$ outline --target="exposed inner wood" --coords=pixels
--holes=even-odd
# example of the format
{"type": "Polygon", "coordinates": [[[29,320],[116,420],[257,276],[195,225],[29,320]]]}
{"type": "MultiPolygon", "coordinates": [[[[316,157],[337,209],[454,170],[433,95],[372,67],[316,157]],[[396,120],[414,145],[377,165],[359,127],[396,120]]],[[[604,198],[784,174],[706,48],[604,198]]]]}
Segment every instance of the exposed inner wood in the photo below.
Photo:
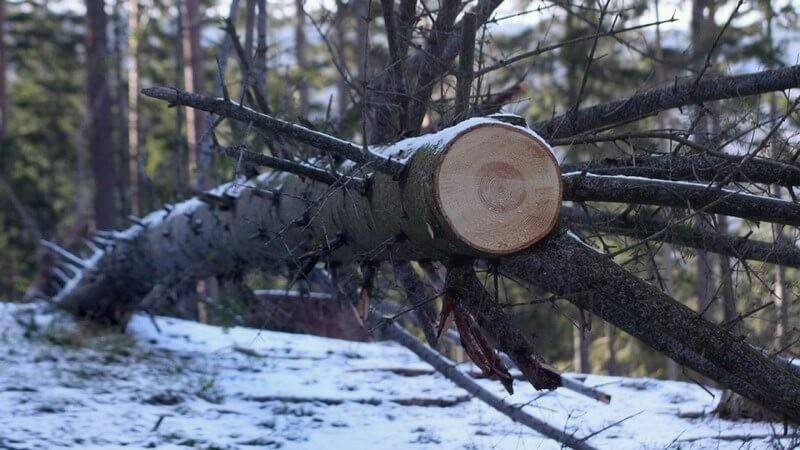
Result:
{"type": "Polygon", "coordinates": [[[468,244],[483,251],[495,254],[512,253],[526,248],[545,237],[556,224],[562,197],[561,176],[559,166],[546,143],[529,134],[507,125],[494,123],[473,128],[454,139],[443,156],[436,175],[436,195],[439,208],[453,230],[468,244]]]}

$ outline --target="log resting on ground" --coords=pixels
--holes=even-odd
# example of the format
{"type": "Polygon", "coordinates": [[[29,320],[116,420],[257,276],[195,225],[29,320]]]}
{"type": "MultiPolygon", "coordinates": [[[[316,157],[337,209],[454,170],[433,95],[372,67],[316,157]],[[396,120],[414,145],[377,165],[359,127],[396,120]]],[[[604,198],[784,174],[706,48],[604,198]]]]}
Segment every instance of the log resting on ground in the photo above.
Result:
{"type": "Polygon", "coordinates": [[[243,272],[246,268],[291,266],[296,271],[322,260],[332,264],[391,260],[448,259],[454,256],[497,259],[505,274],[539,285],[564,297],[642,340],[673,359],[704,374],[739,393],[764,404],[788,418],[800,421],[800,380],[768,358],[587,247],[572,240],[560,231],[548,236],[561,207],[558,168],[545,144],[525,129],[486,119],[468,121],[438,134],[405,140],[377,151],[398,161],[402,151],[404,168],[398,181],[393,174],[374,173],[365,194],[288,174],[264,174],[251,181],[224,185],[203,196],[151,214],[124,232],[102,234],[115,242],[98,253],[63,287],[54,301],[81,316],[108,323],[120,322],[160,282],[171,279],[200,278],[218,274],[243,272]],[[530,247],[523,255],[509,256],[530,247]]]}
{"type": "Polygon", "coordinates": [[[168,209],[152,213],[124,232],[112,233],[116,243],[57,295],[56,300],[67,308],[100,321],[113,323],[125,316],[119,310],[132,309],[159,280],[240,272],[247,267],[289,267],[293,269],[311,266],[318,261],[353,263],[389,260],[447,259],[452,253],[480,258],[516,252],[545,237],[556,224],[562,199],[559,168],[549,148],[529,130],[489,119],[474,119],[432,135],[405,140],[388,147],[376,149],[373,155],[387,155],[405,166],[400,178],[377,172],[370,174],[370,186],[364,195],[345,186],[333,186],[289,174],[266,173],[248,182],[230,183],[168,209]],[[503,145],[488,150],[488,143],[503,145]]]}

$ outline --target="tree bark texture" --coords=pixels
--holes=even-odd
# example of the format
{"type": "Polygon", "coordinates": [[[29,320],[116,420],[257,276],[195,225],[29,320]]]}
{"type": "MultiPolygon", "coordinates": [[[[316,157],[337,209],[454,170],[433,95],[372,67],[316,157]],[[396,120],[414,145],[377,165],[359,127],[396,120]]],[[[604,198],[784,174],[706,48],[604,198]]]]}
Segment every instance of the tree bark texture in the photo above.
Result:
{"type": "Polygon", "coordinates": [[[800,378],[794,375],[783,365],[769,358],[733,334],[703,319],[700,315],[666,295],[657,288],[641,280],[567,233],[557,233],[534,246],[528,254],[505,258],[501,261],[500,272],[515,279],[528,282],[561,296],[613,324],[679,363],[693,369],[744,396],[760,403],[794,421],[800,420],[800,378]]]}
{"type": "MultiPolygon", "coordinates": [[[[184,59],[184,86],[186,90],[200,93],[204,92],[203,57],[200,40],[203,17],[199,0],[184,0],[180,3],[183,8],[182,15],[183,22],[181,27],[184,59]]],[[[197,189],[205,189],[209,187],[207,182],[210,169],[210,155],[202,154],[200,140],[204,131],[204,113],[193,108],[186,108],[186,117],[187,139],[189,150],[188,173],[197,189]]]]}
{"type": "MultiPolygon", "coordinates": [[[[566,233],[556,231],[521,254],[511,256],[483,251],[464,239],[438,202],[436,171],[450,154],[451,142],[482,127],[505,127],[521,134],[526,130],[489,119],[473,119],[436,134],[401,141],[390,146],[369,149],[369,154],[352,153],[363,161],[394,161],[402,170],[369,174],[369,187],[364,194],[347,189],[347,178],[331,185],[288,174],[267,173],[250,182],[230,183],[184,203],[151,214],[130,230],[104,235],[114,243],[82,264],[86,266],[59,294],[55,301],[78,314],[109,322],[119,321],[161,280],[240,272],[248,266],[310,268],[319,260],[332,264],[371,263],[386,260],[447,260],[454,256],[471,258],[496,257],[502,274],[541,286],[643,340],[666,355],[749,398],[760,402],[793,420],[800,420],[800,380],[785,368],[726,331],[719,328],[566,233]]],[[[325,142],[343,151],[355,151],[350,143],[328,137],[238,107],[226,112],[235,118],[256,119],[282,130],[286,136],[325,142]]],[[[206,100],[172,90],[147,90],[148,94],[179,104],[186,101],[210,109],[228,107],[223,100],[206,100]]],[[[503,199],[514,198],[505,187],[495,193],[503,199]]],[[[468,203],[464,211],[468,217],[475,205],[468,203]]],[[[622,193],[632,189],[623,185],[622,193]]]]}
{"type": "Polygon", "coordinates": [[[86,0],[86,21],[87,75],[86,84],[89,143],[92,173],[94,180],[94,210],[95,226],[99,229],[110,229],[114,224],[114,200],[115,176],[113,157],[113,142],[111,134],[111,107],[110,92],[108,83],[107,44],[106,34],[107,18],[104,8],[104,0],[86,0]]]}

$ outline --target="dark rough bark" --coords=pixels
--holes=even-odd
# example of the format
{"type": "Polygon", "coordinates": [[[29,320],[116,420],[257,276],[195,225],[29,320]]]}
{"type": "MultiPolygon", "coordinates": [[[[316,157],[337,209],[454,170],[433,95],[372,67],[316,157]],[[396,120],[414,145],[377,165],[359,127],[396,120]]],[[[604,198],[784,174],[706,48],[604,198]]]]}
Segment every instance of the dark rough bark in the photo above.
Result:
{"type": "Polygon", "coordinates": [[[761,261],[779,265],[800,268],[800,248],[784,242],[765,242],[713,231],[699,227],[682,224],[674,224],[640,215],[624,215],[601,213],[589,213],[576,208],[562,208],[562,220],[570,226],[589,231],[626,236],[644,239],[656,235],[658,240],[682,246],[702,249],[718,254],[741,259],[761,261]]]}
{"type": "MultiPolygon", "coordinates": [[[[243,186],[241,181],[223,186],[174,207],[152,213],[133,228],[111,236],[117,242],[86,270],[80,281],[60,294],[56,301],[79,314],[89,316],[99,321],[116,322],[117,309],[133,309],[158,280],[170,277],[198,278],[239,272],[245,267],[290,267],[294,270],[311,267],[318,261],[357,263],[388,260],[443,259],[452,254],[480,257],[489,255],[472,247],[459,236],[436,205],[433,177],[441,153],[455,133],[448,131],[410,142],[418,148],[408,148],[408,142],[397,145],[413,154],[400,181],[379,173],[372,176],[369,190],[363,195],[340,185],[332,186],[288,174],[264,174],[243,186]]],[[[484,123],[507,127],[502,123],[486,119],[484,123]]]]}
{"type": "Polygon", "coordinates": [[[582,109],[559,116],[550,120],[535,123],[531,127],[546,139],[551,139],[569,137],[604,126],[636,120],[670,109],[710,101],[737,98],[800,87],[800,66],[789,67],[741,75],[712,78],[708,77],[698,83],[693,79],[666,87],[642,92],[627,98],[582,109]]]}
{"type": "Polygon", "coordinates": [[[623,177],[574,174],[564,176],[564,199],[575,201],[597,201],[642,204],[687,208],[693,210],[704,209],[703,213],[715,213],[738,217],[754,221],[765,221],[790,225],[800,226],[800,205],[787,201],[726,190],[707,185],[623,177]]]}
{"type": "Polygon", "coordinates": [[[641,157],[626,159],[606,159],[587,163],[567,164],[562,165],[562,173],[587,171],[599,175],[619,175],[668,180],[708,182],[720,181],[729,177],[731,182],[776,184],[784,186],[800,186],[800,166],[763,158],[756,157],[742,164],[741,156],[696,154],[687,156],[676,156],[672,155],[641,157]]]}
{"type": "Polygon", "coordinates": [[[87,76],[86,83],[89,143],[88,144],[91,160],[91,168],[95,184],[94,195],[94,212],[95,224],[98,229],[108,229],[114,225],[114,199],[115,177],[113,158],[113,143],[111,133],[111,113],[110,92],[108,82],[108,67],[106,59],[106,32],[107,18],[104,8],[104,0],[86,0],[86,11],[87,33],[86,37],[87,59],[87,76]]]}
{"type": "Polygon", "coordinates": [[[307,70],[306,51],[306,37],[305,22],[306,20],[303,0],[295,0],[296,16],[295,32],[294,35],[295,46],[294,50],[297,68],[300,72],[297,88],[299,96],[298,112],[301,117],[306,117],[309,111],[309,93],[305,70],[307,70]]]}
{"type": "Polygon", "coordinates": [[[800,421],[800,380],[782,365],[768,358],[741,339],[705,320],[696,313],[665,294],[655,287],[639,279],[601,254],[586,246],[567,234],[556,232],[551,238],[534,246],[528,254],[503,259],[500,268],[505,275],[534,284],[559,295],[622,329],[683,365],[692,368],[744,396],[765,405],[790,420],[800,421]]]}

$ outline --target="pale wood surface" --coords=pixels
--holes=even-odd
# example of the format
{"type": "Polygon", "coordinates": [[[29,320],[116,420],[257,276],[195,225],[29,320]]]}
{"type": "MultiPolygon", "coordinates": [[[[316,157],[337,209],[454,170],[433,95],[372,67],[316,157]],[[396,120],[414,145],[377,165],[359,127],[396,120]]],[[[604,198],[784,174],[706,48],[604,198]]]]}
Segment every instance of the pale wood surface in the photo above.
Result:
{"type": "Polygon", "coordinates": [[[438,204],[445,218],[464,241],[478,249],[495,254],[505,254],[525,249],[547,235],[555,226],[559,212],[562,194],[560,169],[557,162],[545,143],[528,133],[503,124],[486,124],[465,132],[451,143],[443,157],[436,176],[436,191],[438,204]]]}

